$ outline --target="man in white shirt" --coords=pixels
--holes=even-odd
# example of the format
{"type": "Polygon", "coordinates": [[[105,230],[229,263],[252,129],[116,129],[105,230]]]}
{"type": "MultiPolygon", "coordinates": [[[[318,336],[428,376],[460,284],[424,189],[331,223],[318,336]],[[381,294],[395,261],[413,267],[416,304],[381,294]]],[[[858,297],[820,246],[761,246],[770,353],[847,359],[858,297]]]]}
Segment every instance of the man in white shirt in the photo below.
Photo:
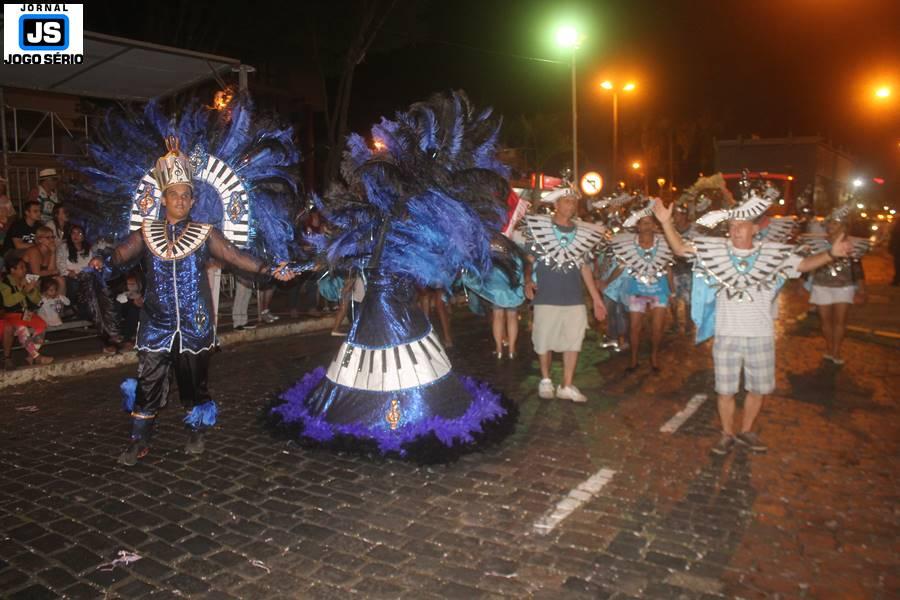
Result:
{"type": "MultiPolygon", "coordinates": [[[[653,210],[674,253],[678,256],[695,255],[695,288],[707,278],[718,281],[714,311],[715,325],[713,353],[718,410],[724,432],[712,451],[718,454],[727,454],[737,442],[755,452],[765,452],[767,448],[752,429],[761,408],[764,396],[775,390],[775,360],[773,304],[782,279],[799,277],[801,273],[814,270],[848,254],[852,249],[849,241],[844,237],[828,251],[803,258],[791,252],[791,246],[753,239],[759,228],[753,219],[761,215],[742,210],[727,211],[729,238],[698,237],[686,243],[673,225],[672,205],[666,206],[660,201],[655,201],[653,210]],[[746,394],[740,432],[734,433],[735,399],[742,369],[745,377],[746,394]],[[718,257],[719,262],[712,266],[713,256],[718,257]],[[713,250],[707,254],[703,251],[708,248],[713,250]]],[[[757,196],[750,201],[760,201],[757,196]]]]}

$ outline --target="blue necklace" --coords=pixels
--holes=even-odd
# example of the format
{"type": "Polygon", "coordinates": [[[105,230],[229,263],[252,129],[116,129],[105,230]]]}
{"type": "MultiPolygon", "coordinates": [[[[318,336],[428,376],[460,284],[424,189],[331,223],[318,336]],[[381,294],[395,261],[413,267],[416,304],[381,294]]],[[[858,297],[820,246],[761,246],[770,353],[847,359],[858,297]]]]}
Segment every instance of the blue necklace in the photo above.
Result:
{"type": "Polygon", "coordinates": [[[754,252],[747,256],[739,256],[734,253],[733,248],[729,243],[728,245],[728,255],[735,269],[741,274],[746,274],[753,270],[756,261],[760,254],[761,246],[756,248],[754,252]]]}
{"type": "Polygon", "coordinates": [[[562,248],[565,248],[573,242],[574,242],[577,232],[577,227],[568,232],[559,231],[557,223],[552,223],[552,229],[557,241],[562,248]]]}
{"type": "Polygon", "coordinates": [[[638,254],[645,262],[652,263],[655,259],[659,244],[659,240],[656,238],[652,247],[646,249],[641,246],[640,245],[636,238],[634,244],[638,254]]]}

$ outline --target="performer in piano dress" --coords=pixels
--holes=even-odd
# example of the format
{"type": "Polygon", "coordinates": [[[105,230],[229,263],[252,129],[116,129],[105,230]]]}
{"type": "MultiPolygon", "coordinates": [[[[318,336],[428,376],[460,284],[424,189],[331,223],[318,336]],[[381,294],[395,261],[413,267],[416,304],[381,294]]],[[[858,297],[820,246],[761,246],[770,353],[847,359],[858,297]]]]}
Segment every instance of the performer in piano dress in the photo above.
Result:
{"type": "Polygon", "coordinates": [[[328,238],[311,238],[330,269],[366,268],[367,289],[359,314],[332,363],[306,374],[291,388],[278,396],[269,410],[271,427],[307,445],[376,453],[428,463],[450,461],[462,453],[501,439],[513,430],[517,409],[513,403],[480,381],[457,375],[431,323],[415,301],[416,287],[449,288],[456,275],[464,270],[483,276],[495,265],[514,273],[511,242],[499,233],[505,221],[505,201],[508,189],[505,169],[496,159],[496,139],[500,122],[488,110],[476,112],[462,92],[436,96],[374,126],[369,139],[352,134],[341,169],[346,185],[332,189],[320,210],[336,230],[328,238]]]}
{"type": "Polygon", "coordinates": [[[105,258],[92,258],[90,265],[108,280],[125,272],[140,259],[147,280],[137,336],[138,379],[123,382],[123,390],[131,402],[132,433],[130,446],[119,456],[118,462],[131,467],[148,452],[157,414],[167,401],[170,371],[174,370],[181,402],[188,414],[185,419],[190,435],[185,451],[190,454],[201,454],[204,449],[203,431],[215,424],[217,409],[208,389],[208,373],[211,350],[215,343],[215,317],[206,266],[211,257],[253,278],[268,278],[271,274],[280,280],[290,280],[295,274],[284,268],[286,263],[273,267],[250,255],[240,251],[217,229],[209,224],[194,222],[189,217],[194,201],[194,185],[190,160],[179,152],[176,137],[167,139],[169,152],[157,161],[154,176],[162,193],[161,202],[165,209],[165,219],[147,219],[105,258]]]}

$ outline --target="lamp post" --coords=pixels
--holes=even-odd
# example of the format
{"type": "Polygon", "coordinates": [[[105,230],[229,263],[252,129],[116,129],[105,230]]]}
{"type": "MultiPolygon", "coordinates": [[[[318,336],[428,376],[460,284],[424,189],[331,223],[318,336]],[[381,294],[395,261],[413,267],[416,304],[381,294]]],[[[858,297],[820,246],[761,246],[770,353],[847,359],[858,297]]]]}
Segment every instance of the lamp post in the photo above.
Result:
{"type": "Polygon", "coordinates": [[[571,85],[572,107],[572,162],[573,180],[578,183],[579,179],[577,140],[577,111],[576,78],[576,51],[580,45],[583,37],[574,26],[568,25],[559,28],[556,33],[556,42],[560,46],[571,50],[571,85]]]}
{"type": "MultiPolygon", "coordinates": [[[[612,92],[613,98],[613,110],[612,114],[613,120],[613,127],[612,144],[613,148],[612,155],[612,173],[611,177],[614,181],[617,175],[618,157],[618,90],[614,82],[606,80],[600,84],[602,89],[612,92]]],[[[620,90],[626,93],[630,93],[636,89],[636,84],[633,82],[627,82],[620,90]]]]}

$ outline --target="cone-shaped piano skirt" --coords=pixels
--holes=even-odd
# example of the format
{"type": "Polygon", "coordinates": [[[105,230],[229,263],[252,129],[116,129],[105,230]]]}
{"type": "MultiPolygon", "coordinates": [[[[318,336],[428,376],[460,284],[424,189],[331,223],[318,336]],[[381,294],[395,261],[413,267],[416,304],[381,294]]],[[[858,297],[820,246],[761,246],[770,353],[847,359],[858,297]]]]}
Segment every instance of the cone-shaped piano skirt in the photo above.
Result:
{"type": "Polygon", "coordinates": [[[276,425],[313,444],[342,449],[374,450],[427,462],[442,462],[456,458],[460,454],[501,439],[512,431],[516,415],[515,405],[486,384],[455,374],[446,352],[416,300],[416,289],[411,280],[381,273],[373,273],[368,277],[366,294],[359,315],[343,345],[327,370],[320,368],[309,373],[279,398],[285,403],[273,407],[270,413],[276,425]]]}

